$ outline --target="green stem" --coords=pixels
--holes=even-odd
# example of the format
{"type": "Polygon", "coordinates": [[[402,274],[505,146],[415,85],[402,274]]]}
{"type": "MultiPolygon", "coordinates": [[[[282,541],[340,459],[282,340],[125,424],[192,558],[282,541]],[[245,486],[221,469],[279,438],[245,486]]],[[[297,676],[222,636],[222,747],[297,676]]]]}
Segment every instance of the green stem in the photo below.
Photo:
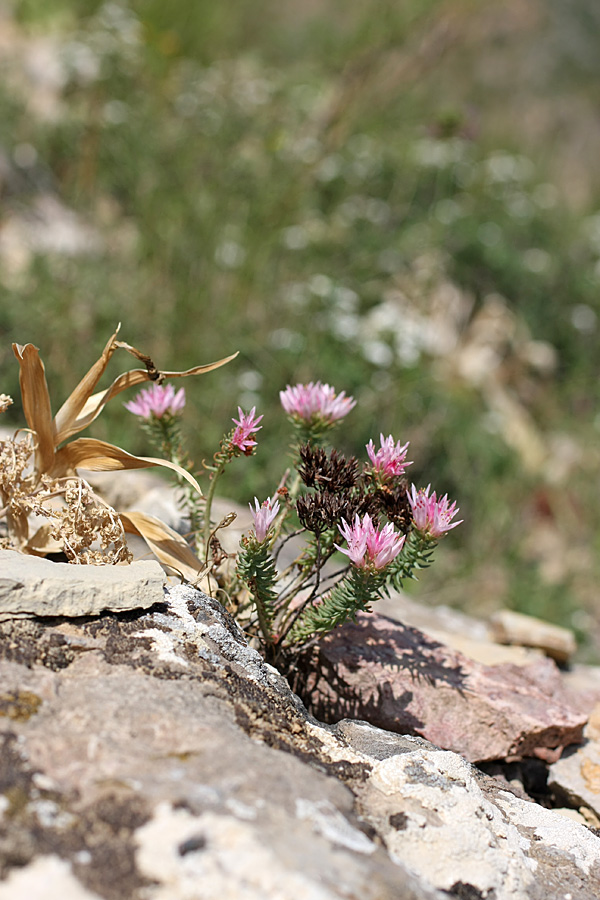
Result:
{"type": "MultiPolygon", "coordinates": [[[[289,508],[286,504],[282,504],[281,510],[272,525],[273,533],[273,541],[276,541],[280,536],[283,525],[289,513],[289,508]]],[[[291,485],[288,491],[288,497],[293,501],[296,497],[298,493],[301,480],[298,472],[296,471],[291,485]]]]}
{"type": "Polygon", "coordinates": [[[318,605],[308,607],[288,631],[286,636],[290,646],[301,645],[318,634],[326,634],[349,618],[355,618],[358,611],[369,611],[370,604],[380,598],[384,575],[380,573],[368,573],[352,567],[345,578],[331,589],[318,605]]]}
{"type": "Polygon", "coordinates": [[[259,601],[255,603],[260,630],[268,647],[273,642],[273,638],[271,630],[271,622],[266,609],[262,602],[259,601]]]}

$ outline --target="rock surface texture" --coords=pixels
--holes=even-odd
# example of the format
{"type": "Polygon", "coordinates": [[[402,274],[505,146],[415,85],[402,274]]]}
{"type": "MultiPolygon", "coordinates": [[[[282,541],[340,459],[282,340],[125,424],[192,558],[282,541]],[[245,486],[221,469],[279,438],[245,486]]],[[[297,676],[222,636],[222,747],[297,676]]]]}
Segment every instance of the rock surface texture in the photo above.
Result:
{"type": "Polygon", "coordinates": [[[369,900],[526,900],[554,897],[587,900],[600,896],[600,840],[592,830],[521,798],[453,752],[441,750],[420,738],[395,734],[349,718],[325,727],[309,715],[283,679],[254,652],[222,607],[193,588],[174,587],[150,610],[74,619],[17,620],[0,624],[0,900],[331,900],[336,897],[369,900]]]}
{"type": "Polygon", "coordinates": [[[323,721],[332,721],[342,709],[347,717],[366,720],[390,731],[415,733],[474,762],[534,756],[552,762],[559,758],[564,747],[580,741],[594,701],[582,696],[576,700],[563,687],[560,671],[552,660],[542,657],[526,666],[505,663],[487,666],[443,644],[421,631],[380,615],[359,613],[356,622],[348,622],[321,641],[306,664],[308,675],[298,681],[298,689],[311,711],[323,721]]]}
{"type": "Polygon", "coordinates": [[[594,813],[596,820],[600,820],[600,704],[595,707],[584,732],[584,742],[581,746],[570,748],[549,770],[549,787],[559,796],[563,796],[568,802],[577,807],[581,805],[594,813]]]}
{"type": "Polygon", "coordinates": [[[572,631],[511,610],[503,609],[491,615],[490,622],[492,635],[497,642],[507,644],[514,644],[543,650],[546,654],[558,662],[565,663],[572,657],[576,649],[575,637],[572,631]]]}
{"type": "Polygon", "coordinates": [[[104,610],[119,611],[141,608],[146,609],[163,599],[164,572],[157,561],[138,561],[130,565],[116,566],[71,565],[19,553],[13,550],[0,550],[0,620],[21,616],[25,617],[62,615],[71,616],[99,615],[104,610]]]}

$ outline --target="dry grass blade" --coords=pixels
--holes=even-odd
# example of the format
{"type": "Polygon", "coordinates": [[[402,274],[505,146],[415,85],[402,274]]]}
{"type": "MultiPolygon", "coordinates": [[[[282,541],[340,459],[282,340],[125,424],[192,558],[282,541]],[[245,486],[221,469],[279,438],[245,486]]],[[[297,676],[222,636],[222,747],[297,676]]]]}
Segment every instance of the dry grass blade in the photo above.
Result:
{"type": "Polygon", "coordinates": [[[164,523],[153,517],[137,511],[131,511],[119,514],[125,531],[142,537],[159,560],[180,575],[189,582],[198,582],[206,573],[206,568],[197,558],[180,535],[164,523]]]}
{"type": "Polygon", "coordinates": [[[190,375],[204,374],[222,366],[236,358],[239,352],[238,350],[236,353],[212,363],[194,367],[184,371],[166,371],[160,374],[165,378],[174,378],[192,376],[190,375]]]}
{"type": "MultiPolygon", "coordinates": [[[[230,356],[209,364],[195,367],[185,371],[173,372],[161,372],[153,377],[148,368],[130,370],[118,376],[108,388],[89,396],[85,403],[80,409],[76,417],[58,427],[57,444],[89,426],[98,416],[109,401],[123,391],[148,381],[169,378],[185,377],[198,374],[204,374],[224,365],[235,358],[238,354],[236,353],[230,356]]],[[[119,347],[129,347],[122,342],[116,342],[119,347]]]]}
{"type": "Polygon", "coordinates": [[[109,361],[119,345],[115,339],[120,329],[120,324],[108,341],[100,357],[81,380],[58,411],[55,418],[55,426],[57,435],[56,440],[57,445],[67,438],[81,429],[77,424],[80,414],[104,372],[109,361]]]}
{"type": "Polygon", "coordinates": [[[52,417],[50,399],[45,374],[45,369],[37,348],[31,344],[21,345],[13,343],[13,351],[19,363],[20,369],[20,386],[24,412],[28,427],[37,434],[37,444],[35,453],[37,467],[42,471],[46,470],[52,465],[55,443],[55,429],[52,417]]]}
{"type": "Polygon", "coordinates": [[[83,468],[92,471],[117,471],[158,466],[171,469],[187,480],[201,495],[202,491],[196,479],[185,469],[173,462],[159,458],[134,456],[121,448],[100,440],[89,438],[80,438],[64,446],[55,454],[54,465],[50,474],[55,478],[64,476],[78,468],[83,468]]]}

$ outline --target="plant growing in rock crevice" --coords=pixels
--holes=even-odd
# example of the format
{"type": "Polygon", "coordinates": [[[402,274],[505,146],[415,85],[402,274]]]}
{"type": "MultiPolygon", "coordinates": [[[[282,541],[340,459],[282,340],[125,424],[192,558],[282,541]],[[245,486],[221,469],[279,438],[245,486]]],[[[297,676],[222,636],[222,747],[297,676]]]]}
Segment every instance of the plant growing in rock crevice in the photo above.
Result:
{"type": "Polygon", "coordinates": [[[456,526],[457,505],[427,489],[408,488],[405,472],[410,463],[406,458],[408,446],[382,434],[378,450],[371,440],[366,448],[369,462],[362,465],[333,449],[327,452],[322,445],[326,435],[354,406],[354,399],[317,382],[286,389],[281,395],[282,404],[299,437],[294,452],[295,474],[288,489],[289,473],[283,479],[275,496],[261,503],[255,498],[253,531],[242,538],[237,564],[238,575],[249,591],[249,630],[256,634],[268,658],[279,663],[294,656],[359,611],[370,611],[372,603],[432,562],[434,549],[439,539],[456,526]],[[278,571],[278,562],[285,545],[302,534],[306,538],[284,570],[278,571]],[[332,564],[339,553],[345,555],[348,563],[336,568],[332,564]],[[288,530],[295,521],[300,527],[288,530]]]}
{"type": "MultiPolygon", "coordinates": [[[[282,405],[294,429],[293,460],[295,472],[286,470],[273,496],[250,506],[254,528],[242,538],[234,567],[220,567],[223,557],[211,543],[226,520],[216,525],[211,521],[211,506],[217,484],[233,458],[253,455],[262,416],[239,409],[234,429],[223,438],[211,465],[203,464],[211,482],[205,498],[189,510],[193,544],[214,577],[213,585],[269,659],[282,667],[317,639],[360,611],[368,611],[381,594],[401,587],[404,580],[415,577],[416,570],[430,566],[437,541],[455,526],[456,504],[425,489],[409,488],[406,478],[408,443],[403,444],[381,434],[379,449],[370,441],[366,448],[369,462],[363,464],[323,445],[328,433],[354,408],[355,400],[329,386],[313,382],[288,388],[280,394],[282,405]],[[280,568],[280,561],[292,545],[296,548],[287,564],[280,568]],[[335,560],[345,556],[346,563],[334,567],[335,560]]],[[[177,420],[183,397],[169,406],[166,396],[143,393],[127,407],[140,418],[155,444],[175,462],[183,458],[177,420]]]]}

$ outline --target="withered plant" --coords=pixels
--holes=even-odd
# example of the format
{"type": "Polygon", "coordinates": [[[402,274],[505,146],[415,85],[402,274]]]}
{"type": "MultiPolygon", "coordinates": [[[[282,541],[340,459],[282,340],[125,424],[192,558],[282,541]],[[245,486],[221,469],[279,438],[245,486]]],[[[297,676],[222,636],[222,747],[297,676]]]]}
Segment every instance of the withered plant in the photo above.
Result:
{"type": "MultiPolygon", "coordinates": [[[[12,438],[0,440],[0,518],[3,524],[0,546],[41,557],[61,550],[72,563],[87,564],[126,563],[131,560],[125,537],[126,532],[136,534],[143,538],[160,561],[190,581],[197,581],[203,574],[203,567],[182,536],[154,517],[138,512],[116,512],[100,497],[77,470],[114,471],[163,466],[173,470],[201,495],[201,490],[196,480],[185,468],[170,460],[132,455],[120,447],[90,437],[71,439],[96,419],[109,401],[126,389],[149,381],[160,384],[166,379],[207,373],[229,362],[236,354],[213,363],[178,372],[160,371],[150,358],[125,342],[117,339],[118,327],[98,359],[53,417],[43,361],[33,344],[13,344],[13,350],[20,367],[20,386],[23,410],[27,428],[19,429],[12,438]],[[116,349],[124,349],[145,366],[129,370],[118,376],[107,389],[96,391],[97,385],[116,349]]],[[[0,412],[5,411],[13,400],[6,395],[0,395],[0,412]]]]}

